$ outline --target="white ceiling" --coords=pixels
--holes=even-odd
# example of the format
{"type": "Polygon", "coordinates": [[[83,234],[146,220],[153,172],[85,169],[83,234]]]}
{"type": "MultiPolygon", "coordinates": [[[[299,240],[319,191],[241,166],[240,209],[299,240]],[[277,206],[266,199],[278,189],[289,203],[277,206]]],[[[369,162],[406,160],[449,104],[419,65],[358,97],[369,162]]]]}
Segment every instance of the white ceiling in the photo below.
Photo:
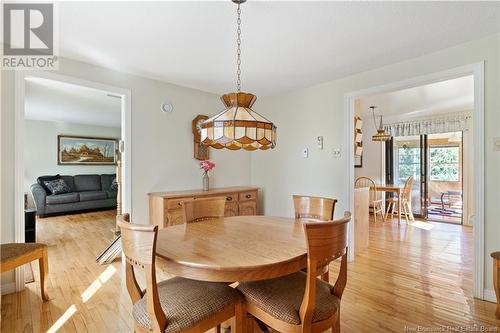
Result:
{"type": "Polygon", "coordinates": [[[121,127],[121,99],[118,97],[109,96],[106,92],[61,82],[39,78],[27,78],[26,87],[25,112],[25,118],[33,120],[56,121],[92,125],[115,127],[121,127]]]}
{"type": "MultiPolygon", "coordinates": [[[[498,32],[499,28],[499,2],[291,2],[250,0],[242,6],[242,89],[262,95],[269,95],[342,77],[422,55],[498,32]]],[[[236,29],[236,6],[228,0],[215,2],[59,2],[61,56],[67,57],[119,70],[220,94],[234,89],[236,29]]]]}
{"type": "Polygon", "coordinates": [[[400,118],[409,119],[422,118],[422,117],[448,114],[472,110],[474,106],[474,84],[473,75],[459,78],[407,89],[381,94],[364,97],[360,99],[361,113],[366,116],[372,114],[369,106],[377,106],[376,111],[377,115],[382,114],[385,122],[400,120],[400,118]]]}

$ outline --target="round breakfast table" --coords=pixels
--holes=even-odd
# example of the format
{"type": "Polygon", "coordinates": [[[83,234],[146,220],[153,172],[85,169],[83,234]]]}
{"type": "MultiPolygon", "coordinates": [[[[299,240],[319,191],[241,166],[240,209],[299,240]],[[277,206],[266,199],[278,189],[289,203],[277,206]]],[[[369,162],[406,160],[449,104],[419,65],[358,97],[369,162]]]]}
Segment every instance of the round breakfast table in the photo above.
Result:
{"type": "Polygon", "coordinates": [[[167,227],[158,231],[156,255],[166,260],[164,270],[173,275],[202,281],[223,282],[248,281],[267,279],[287,275],[305,268],[307,263],[307,253],[306,242],[301,221],[289,218],[262,216],[236,216],[167,227]]]}

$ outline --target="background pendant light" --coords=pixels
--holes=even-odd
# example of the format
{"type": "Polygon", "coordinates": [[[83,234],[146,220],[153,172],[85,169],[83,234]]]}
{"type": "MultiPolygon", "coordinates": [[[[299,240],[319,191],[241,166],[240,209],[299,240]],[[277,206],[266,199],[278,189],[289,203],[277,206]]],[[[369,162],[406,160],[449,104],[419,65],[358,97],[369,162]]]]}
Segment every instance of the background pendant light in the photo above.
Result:
{"type": "Polygon", "coordinates": [[[201,142],[205,145],[218,149],[226,148],[232,150],[236,150],[243,149],[251,151],[258,149],[264,150],[275,147],[276,143],[276,126],[271,122],[256,112],[252,110],[252,106],[258,97],[250,93],[241,92],[241,12],[240,5],[247,0],[232,0],[237,6],[237,91],[223,95],[221,99],[224,104],[226,109],[203,122],[201,126],[201,142]]]}
{"type": "Polygon", "coordinates": [[[390,140],[392,136],[388,133],[385,130],[383,126],[383,119],[381,114],[380,117],[378,128],[377,127],[377,123],[375,113],[375,106],[370,106],[370,107],[372,111],[373,119],[375,128],[377,128],[377,133],[372,136],[372,141],[379,142],[384,142],[390,140]]]}

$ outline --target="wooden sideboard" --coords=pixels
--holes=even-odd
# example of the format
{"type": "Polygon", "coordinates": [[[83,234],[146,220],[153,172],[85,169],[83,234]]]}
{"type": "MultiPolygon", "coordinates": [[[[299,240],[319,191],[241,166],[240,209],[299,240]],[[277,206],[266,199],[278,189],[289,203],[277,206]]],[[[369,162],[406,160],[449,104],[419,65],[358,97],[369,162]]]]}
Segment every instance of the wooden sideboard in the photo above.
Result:
{"type": "Polygon", "coordinates": [[[204,197],[225,196],[226,198],[225,216],[253,215],[257,215],[258,188],[252,187],[229,187],[225,188],[215,188],[208,191],[196,190],[161,192],[148,193],[149,199],[149,214],[150,224],[159,226],[159,228],[183,223],[183,213],[181,203],[183,200],[200,198],[204,197]]]}

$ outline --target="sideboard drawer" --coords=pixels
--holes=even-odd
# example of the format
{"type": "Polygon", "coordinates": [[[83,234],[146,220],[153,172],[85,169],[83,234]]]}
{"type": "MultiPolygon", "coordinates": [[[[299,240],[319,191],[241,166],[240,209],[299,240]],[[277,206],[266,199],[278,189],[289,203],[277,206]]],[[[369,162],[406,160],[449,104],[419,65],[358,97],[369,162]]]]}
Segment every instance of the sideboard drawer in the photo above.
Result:
{"type": "Polygon", "coordinates": [[[247,192],[243,192],[239,193],[239,201],[257,200],[257,191],[245,191],[247,192]]]}
{"type": "Polygon", "coordinates": [[[233,202],[237,202],[238,200],[238,193],[226,193],[228,194],[223,194],[220,196],[225,196],[226,198],[226,202],[228,203],[233,202]]]}
{"type": "Polygon", "coordinates": [[[176,198],[174,199],[168,199],[167,202],[167,209],[179,209],[181,206],[182,201],[188,200],[192,198],[176,198]]]}

